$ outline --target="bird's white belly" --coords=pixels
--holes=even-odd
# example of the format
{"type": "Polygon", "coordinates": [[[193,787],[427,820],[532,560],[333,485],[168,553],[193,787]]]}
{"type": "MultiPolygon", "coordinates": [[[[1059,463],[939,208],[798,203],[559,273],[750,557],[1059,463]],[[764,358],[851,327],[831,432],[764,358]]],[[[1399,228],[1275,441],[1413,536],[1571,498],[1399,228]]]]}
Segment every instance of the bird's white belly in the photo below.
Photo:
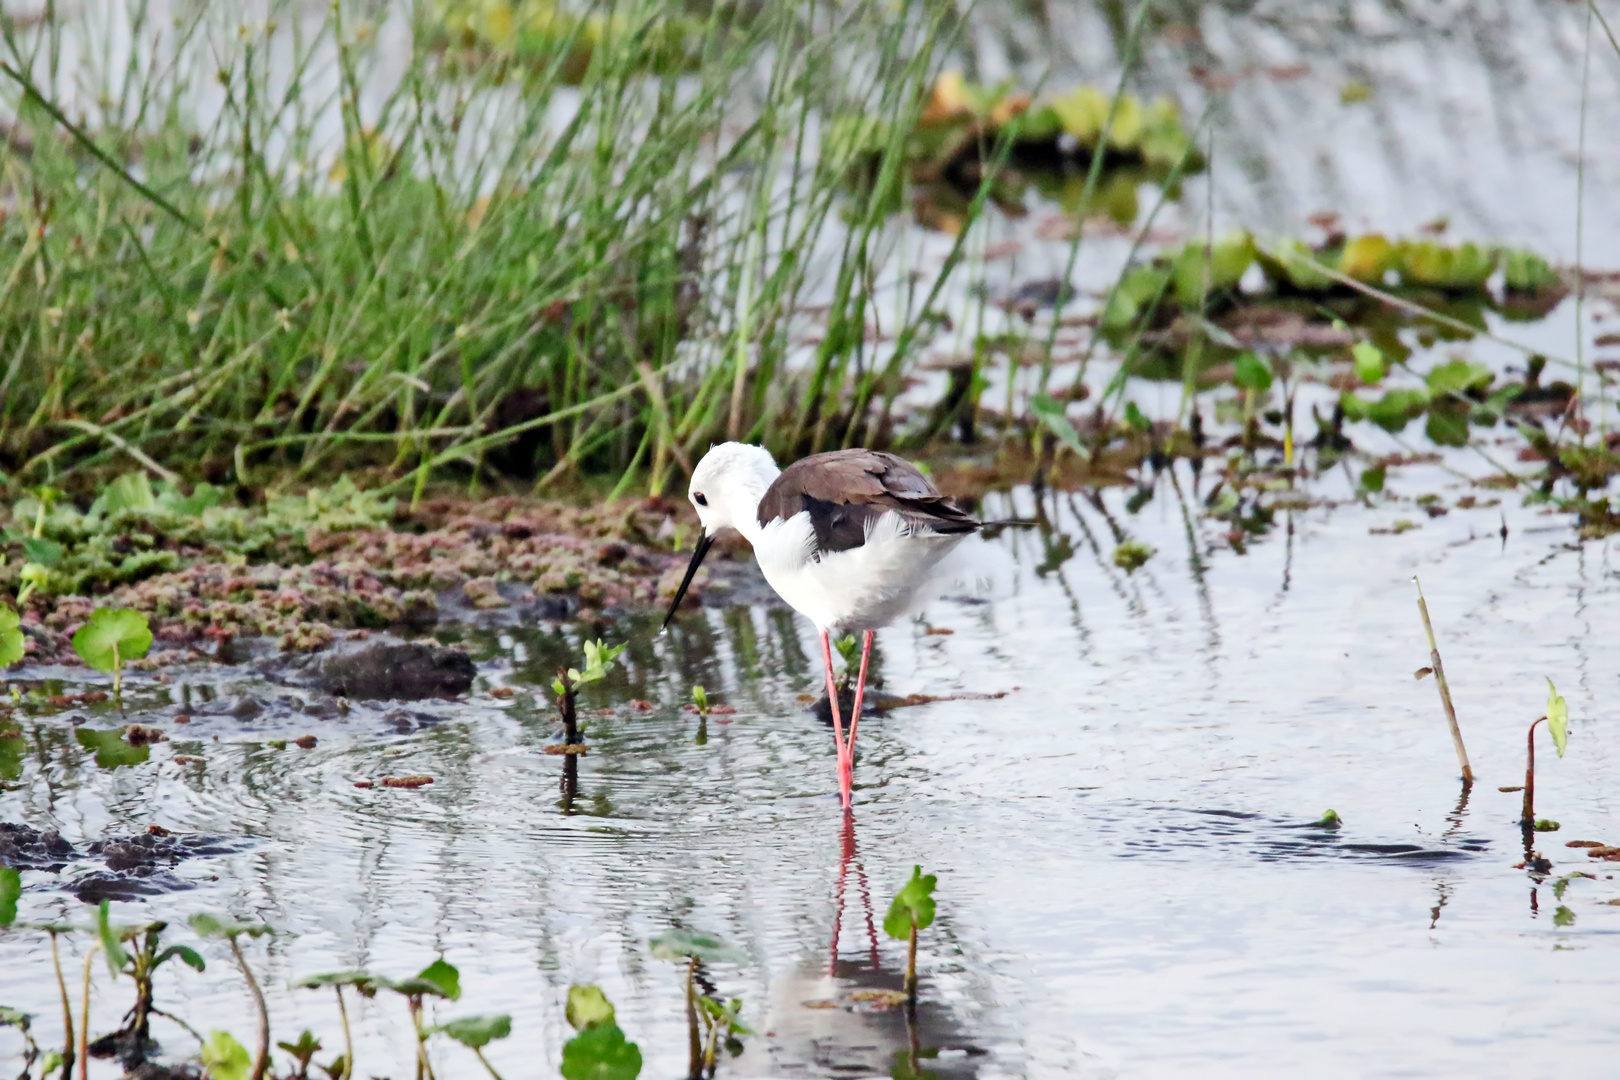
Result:
{"type": "Polygon", "coordinates": [[[847,632],[880,628],[910,613],[924,595],[938,564],[967,534],[942,535],[930,532],[909,533],[897,514],[886,514],[874,525],[862,546],[839,552],[815,553],[813,532],[807,512],[785,521],[774,521],[753,538],[756,558],[767,581],[783,600],[823,630],[847,632]]]}

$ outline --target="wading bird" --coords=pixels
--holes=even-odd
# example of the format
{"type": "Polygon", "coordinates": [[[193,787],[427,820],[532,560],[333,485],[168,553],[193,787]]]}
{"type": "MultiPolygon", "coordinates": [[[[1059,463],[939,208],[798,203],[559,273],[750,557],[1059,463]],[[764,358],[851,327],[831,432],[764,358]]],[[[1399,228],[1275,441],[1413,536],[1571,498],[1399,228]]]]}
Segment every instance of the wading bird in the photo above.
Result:
{"type": "Polygon", "coordinates": [[[766,449],[730,441],[710,449],[693,471],[688,493],[704,529],[664,623],[666,629],[717,534],[734,527],[751,543],[764,578],[785,602],[813,623],[820,635],[836,746],[840,794],[844,808],[851,806],[854,748],[874,630],[908,613],[946,555],[982,523],[955,507],[913,464],[886,452],[852,449],[810,455],[781,470],[766,449]],[[861,661],[847,736],[843,726],[833,673],[830,634],[863,633],[861,661]]]}

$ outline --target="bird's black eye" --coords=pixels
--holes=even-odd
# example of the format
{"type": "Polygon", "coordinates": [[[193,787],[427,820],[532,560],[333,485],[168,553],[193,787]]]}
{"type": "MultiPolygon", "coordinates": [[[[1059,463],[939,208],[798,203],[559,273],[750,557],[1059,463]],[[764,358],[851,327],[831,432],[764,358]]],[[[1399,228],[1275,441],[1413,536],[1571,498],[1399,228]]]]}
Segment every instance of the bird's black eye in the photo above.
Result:
{"type": "Polygon", "coordinates": [[[703,493],[694,493],[693,498],[697,505],[707,507],[709,502],[703,493]]]}

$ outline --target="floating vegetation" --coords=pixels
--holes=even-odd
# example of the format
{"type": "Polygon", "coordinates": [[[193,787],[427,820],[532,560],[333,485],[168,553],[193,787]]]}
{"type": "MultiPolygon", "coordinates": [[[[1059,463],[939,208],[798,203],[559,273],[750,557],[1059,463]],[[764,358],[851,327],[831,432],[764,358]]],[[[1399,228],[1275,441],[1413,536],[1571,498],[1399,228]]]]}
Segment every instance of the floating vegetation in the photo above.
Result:
{"type": "Polygon", "coordinates": [[[688,71],[698,67],[709,23],[674,11],[653,10],[637,17],[616,9],[610,14],[573,12],[553,0],[435,0],[431,15],[438,31],[432,40],[446,51],[446,61],[478,64],[501,59],[538,72],[556,69],[565,85],[578,85],[585,77],[595,56],[604,51],[633,55],[637,69],[652,76],[688,71]],[[629,40],[634,49],[620,47],[629,40]]]}

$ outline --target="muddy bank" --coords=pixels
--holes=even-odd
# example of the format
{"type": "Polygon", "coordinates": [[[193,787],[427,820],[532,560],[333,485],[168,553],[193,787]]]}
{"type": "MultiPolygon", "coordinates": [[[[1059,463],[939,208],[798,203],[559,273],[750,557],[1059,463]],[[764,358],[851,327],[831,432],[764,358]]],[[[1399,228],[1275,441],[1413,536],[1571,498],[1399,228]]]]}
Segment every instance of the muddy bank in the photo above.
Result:
{"type": "MultiPolygon", "coordinates": [[[[488,616],[544,621],[649,610],[673,596],[694,524],[684,503],[654,498],[584,508],[560,501],[502,497],[485,500],[434,500],[359,527],[329,529],[311,524],[251,548],[165,514],[121,515],[93,532],[69,522],[56,530],[65,566],[100,548],[138,552],[146,572],[128,559],[84,572],[83,592],[34,592],[21,609],[28,663],[77,664],[70,637],[97,606],[133,607],[149,616],[156,641],[152,656],[134,666],[150,668],[207,658],[229,662],[241,658],[239,639],[263,639],[286,651],[314,652],[342,638],[363,639],[373,631],[421,634],[440,622],[488,616]]],[[[700,603],[707,574],[695,582],[693,603],[700,603]]],[[[27,553],[19,540],[16,555],[18,564],[27,553]]]]}

